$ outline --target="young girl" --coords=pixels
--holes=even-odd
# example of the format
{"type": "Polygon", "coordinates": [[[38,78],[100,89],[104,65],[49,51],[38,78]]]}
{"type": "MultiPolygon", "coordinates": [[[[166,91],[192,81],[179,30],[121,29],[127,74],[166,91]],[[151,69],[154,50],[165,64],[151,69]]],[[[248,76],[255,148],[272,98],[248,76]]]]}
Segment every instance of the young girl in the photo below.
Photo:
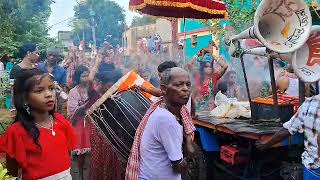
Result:
{"type": "Polygon", "coordinates": [[[228,71],[225,76],[225,81],[227,85],[227,90],[226,94],[228,97],[229,98],[237,98],[238,100],[242,98],[241,95],[240,91],[240,87],[237,82],[237,72],[233,70],[229,71],[228,71]]]}
{"type": "Polygon", "coordinates": [[[70,170],[70,152],[73,148],[74,144],[74,134],[73,129],[66,119],[62,115],[54,113],[56,96],[56,90],[53,78],[50,74],[44,73],[36,69],[30,69],[26,70],[22,70],[17,73],[14,89],[14,104],[17,111],[15,121],[11,126],[0,138],[0,153],[5,153],[7,159],[6,164],[11,175],[18,176],[18,170],[22,170],[22,179],[26,180],[43,179],[63,179],[67,180],[71,179],[70,170]]]}

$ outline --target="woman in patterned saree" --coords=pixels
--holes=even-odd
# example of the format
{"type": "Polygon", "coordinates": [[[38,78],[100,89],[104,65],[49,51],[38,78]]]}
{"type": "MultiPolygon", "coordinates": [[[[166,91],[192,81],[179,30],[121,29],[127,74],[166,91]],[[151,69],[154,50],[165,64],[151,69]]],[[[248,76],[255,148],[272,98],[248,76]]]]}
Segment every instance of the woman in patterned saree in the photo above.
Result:
{"type": "Polygon", "coordinates": [[[214,69],[214,60],[212,56],[208,53],[207,53],[200,62],[200,66],[199,71],[196,75],[195,80],[196,88],[195,92],[195,96],[196,106],[198,111],[208,110],[212,110],[213,107],[214,109],[214,94],[215,94],[218,81],[224,74],[226,71],[228,67],[224,60],[218,60],[216,63],[222,67],[217,70],[214,69]]]}
{"type": "Polygon", "coordinates": [[[85,170],[90,168],[85,167],[89,164],[89,159],[88,152],[90,152],[91,146],[90,141],[90,137],[91,123],[86,120],[86,110],[90,107],[92,103],[89,99],[89,92],[91,95],[93,88],[93,81],[95,77],[98,67],[102,59],[101,55],[96,57],[96,62],[94,66],[90,72],[87,67],[83,65],[78,66],[75,71],[73,79],[75,87],[70,90],[68,98],[67,106],[67,110],[68,118],[71,122],[73,126],[76,129],[77,141],[75,148],[73,152],[74,157],[78,167],[78,174],[80,180],[87,179],[88,174],[85,170]]]}

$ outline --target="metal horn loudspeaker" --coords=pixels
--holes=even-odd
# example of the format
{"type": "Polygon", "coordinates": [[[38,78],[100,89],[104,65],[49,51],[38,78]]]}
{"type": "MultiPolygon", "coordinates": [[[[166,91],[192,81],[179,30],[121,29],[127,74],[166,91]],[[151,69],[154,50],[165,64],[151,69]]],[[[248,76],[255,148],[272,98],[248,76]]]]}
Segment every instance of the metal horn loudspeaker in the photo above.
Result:
{"type": "Polygon", "coordinates": [[[296,57],[292,59],[292,65],[294,70],[297,75],[302,81],[312,83],[310,82],[315,82],[320,80],[320,26],[312,26],[311,32],[309,37],[306,43],[299,49],[297,51],[296,57]]]}
{"type": "Polygon", "coordinates": [[[246,30],[237,35],[230,37],[227,43],[230,47],[231,54],[233,53],[239,44],[238,41],[241,39],[258,39],[264,46],[273,51],[279,53],[289,53],[295,51],[305,44],[309,36],[311,30],[312,22],[311,14],[309,9],[306,3],[302,0],[263,0],[258,7],[255,13],[254,20],[254,25],[246,30]]]}

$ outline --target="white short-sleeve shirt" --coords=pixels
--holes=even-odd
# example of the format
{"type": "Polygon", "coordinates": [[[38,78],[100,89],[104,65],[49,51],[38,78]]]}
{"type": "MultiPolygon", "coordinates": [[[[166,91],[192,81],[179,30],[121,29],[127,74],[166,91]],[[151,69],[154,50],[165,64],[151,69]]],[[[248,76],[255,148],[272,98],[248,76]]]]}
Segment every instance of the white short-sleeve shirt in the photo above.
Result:
{"type": "Polygon", "coordinates": [[[140,169],[139,180],[181,180],[181,174],[174,172],[171,166],[172,165],[171,161],[175,161],[179,160],[183,158],[182,150],[183,134],[183,128],[176,119],[174,115],[166,109],[158,107],[150,116],[147,124],[143,133],[140,146],[140,169]]]}

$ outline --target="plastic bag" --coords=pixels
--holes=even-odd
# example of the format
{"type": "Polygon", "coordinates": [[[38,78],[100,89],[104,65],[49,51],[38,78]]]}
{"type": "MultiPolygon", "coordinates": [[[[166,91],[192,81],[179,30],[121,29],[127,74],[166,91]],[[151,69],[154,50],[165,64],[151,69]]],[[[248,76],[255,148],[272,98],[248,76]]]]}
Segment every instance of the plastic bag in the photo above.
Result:
{"type": "Polygon", "coordinates": [[[216,106],[220,106],[220,105],[229,103],[229,101],[226,95],[222,94],[220,90],[216,95],[215,98],[215,104],[216,106]]]}
{"type": "Polygon", "coordinates": [[[221,118],[238,118],[240,117],[251,118],[251,113],[250,106],[249,102],[238,102],[236,98],[226,98],[228,97],[220,92],[222,91],[220,91],[216,94],[215,99],[215,103],[217,107],[213,109],[210,113],[210,116],[221,118]]]}

